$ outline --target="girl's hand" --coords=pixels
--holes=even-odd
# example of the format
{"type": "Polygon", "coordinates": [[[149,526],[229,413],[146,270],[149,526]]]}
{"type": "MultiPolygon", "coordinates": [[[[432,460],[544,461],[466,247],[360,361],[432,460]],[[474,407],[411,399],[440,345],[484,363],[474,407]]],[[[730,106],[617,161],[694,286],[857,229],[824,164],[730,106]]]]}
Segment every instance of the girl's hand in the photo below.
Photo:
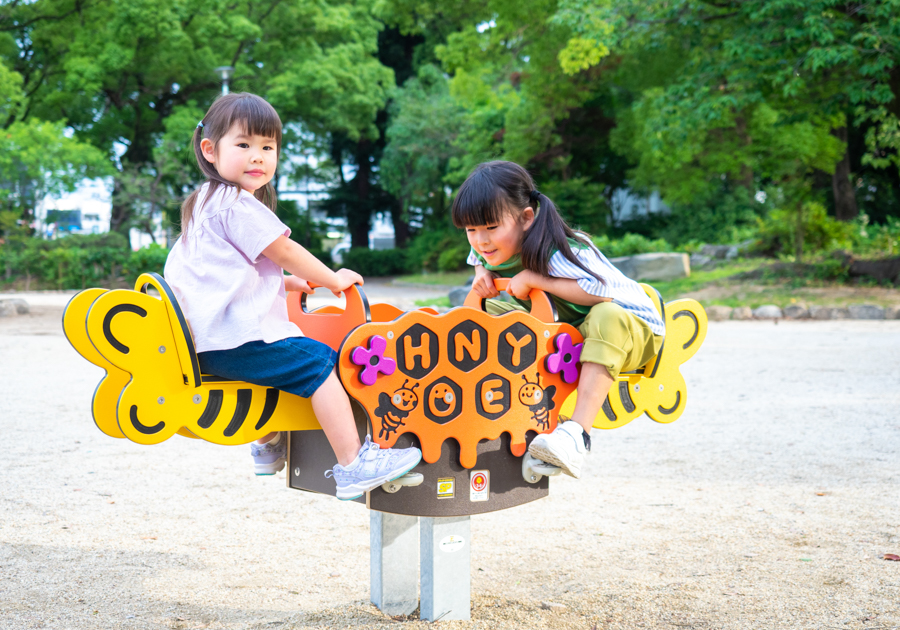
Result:
{"type": "Polygon", "coordinates": [[[531,291],[536,285],[535,279],[536,274],[531,271],[525,270],[512,277],[507,288],[507,293],[516,298],[523,300],[527,300],[531,291]]]}
{"type": "Polygon", "coordinates": [[[285,287],[286,291],[299,291],[308,294],[313,293],[313,289],[309,285],[307,281],[292,275],[285,276],[285,287]]]}
{"type": "Polygon", "coordinates": [[[487,270],[483,266],[479,265],[475,267],[475,279],[472,285],[471,290],[475,292],[480,298],[491,298],[498,297],[499,293],[494,284],[494,279],[500,276],[487,270]]]}
{"type": "Polygon", "coordinates": [[[330,288],[335,296],[340,296],[341,292],[355,284],[363,285],[364,281],[361,275],[351,270],[343,268],[335,272],[336,282],[330,288]]]}

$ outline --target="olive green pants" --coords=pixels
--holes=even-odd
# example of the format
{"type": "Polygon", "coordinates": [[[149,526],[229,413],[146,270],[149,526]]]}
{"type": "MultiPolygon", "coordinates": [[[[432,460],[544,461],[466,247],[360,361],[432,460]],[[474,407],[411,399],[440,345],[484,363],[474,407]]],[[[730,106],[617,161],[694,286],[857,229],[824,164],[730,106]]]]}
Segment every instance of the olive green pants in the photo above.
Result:
{"type": "MultiPolygon", "coordinates": [[[[581,361],[604,365],[614,379],[621,372],[628,372],[639,368],[657,354],[662,346],[663,336],[654,334],[647,323],[613,302],[602,302],[593,306],[578,329],[584,339],[581,361]]],[[[497,315],[515,310],[526,311],[523,306],[494,299],[487,299],[485,305],[486,312],[497,315]]]]}

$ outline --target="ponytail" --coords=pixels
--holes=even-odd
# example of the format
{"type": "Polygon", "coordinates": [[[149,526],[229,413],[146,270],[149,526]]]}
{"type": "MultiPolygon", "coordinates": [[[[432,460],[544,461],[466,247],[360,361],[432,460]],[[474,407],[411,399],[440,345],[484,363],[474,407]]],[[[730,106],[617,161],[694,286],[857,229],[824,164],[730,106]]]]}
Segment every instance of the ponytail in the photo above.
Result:
{"type": "Polygon", "coordinates": [[[521,248],[521,259],[524,268],[549,277],[549,263],[554,251],[558,251],[569,261],[605,285],[605,281],[601,276],[587,268],[573,253],[570,239],[588,248],[596,249],[586,234],[574,231],[563,219],[554,203],[544,194],[535,189],[533,180],[528,172],[516,163],[504,161],[494,161],[481,164],[473,171],[461,186],[454,200],[451,212],[454,224],[458,227],[499,223],[504,213],[514,213],[517,219],[526,207],[532,207],[535,212],[535,219],[525,235],[521,248]]]}
{"type": "Polygon", "coordinates": [[[521,259],[524,268],[549,277],[549,263],[554,250],[559,251],[566,259],[604,284],[605,279],[586,267],[572,251],[571,239],[587,248],[596,249],[586,234],[573,230],[560,215],[556,206],[547,196],[537,190],[532,190],[529,196],[530,205],[535,209],[535,218],[525,235],[521,248],[521,259]]]}
{"type": "MultiPolygon", "coordinates": [[[[232,93],[218,97],[203,118],[198,124],[192,136],[192,146],[198,165],[209,185],[204,204],[220,186],[234,187],[239,196],[241,190],[239,184],[224,179],[218,172],[214,164],[207,161],[202,152],[201,145],[204,135],[215,145],[224,136],[228,133],[234,124],[241,124],[248,135],[259,135],[275,138],[279,157],[282,143],[282,125],[280,119],[272,106],[259,96],[247,93],[232,93]]],[[[186,234],[194,214],[199,193],[199,188],[187,197],[181,207],[181,227],[182,235],[186,234]]],[[[277,205],[277,194],[271,181],[253,193],[256,198],[274,212],[277,205]]]]}

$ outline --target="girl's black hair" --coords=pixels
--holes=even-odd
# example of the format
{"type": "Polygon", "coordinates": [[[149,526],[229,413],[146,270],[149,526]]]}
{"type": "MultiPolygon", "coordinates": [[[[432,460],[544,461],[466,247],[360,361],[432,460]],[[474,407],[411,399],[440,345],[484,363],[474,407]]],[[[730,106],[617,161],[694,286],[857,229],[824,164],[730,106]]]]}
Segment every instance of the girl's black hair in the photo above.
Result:
{"type": "MultiPolygon", "coordinates": [[[[206,177],[209,187],[206,199],[210,199],[218,186],[229,186],[241,189],[237,183],[225,180],[218,172],[214,164],[207,161],[202,152],[201,145],[203,138],[209,139],[215,146],[231,129],[234,124],[241,125],[243,132],[248,135],[258,135],[274,139],[279,157],[282,143],[282,123],[277,113],[269,103],[259,96],[249,93],[232,93],[217,97],[193,133],[192,144],[197,162],[200,169],[206,177]]],[[[181,209],[181,226],[182,234],[186,234],[194,213],[199,190],[192,192],[184,202],[181,209]]],[[[254,196],[274,212],[277,204],[276,191],[271,181],[265,186],[255,191],[254,196]]]]}
{"type": "Polygon", "coordinates": [[[460,228],[501,223],[504,215],[510,213],[518,220],[522,211],[529,206],[535,210],[535,220],[526,232],[521,248],[521,259],[524,268],[549,277],[549,260],[556,249],[568,260],[605,284],[604,279],[581,263],[573,253],[569,239],[596,249],[586,234],[573,230],[563,219],[554,203],[545,195],[535,189],[533,179],[523,167],[509,161],[493,161],[480,164],[468,177],[459,189],[452,205],[452,218],[455,226],[460,228]]]}

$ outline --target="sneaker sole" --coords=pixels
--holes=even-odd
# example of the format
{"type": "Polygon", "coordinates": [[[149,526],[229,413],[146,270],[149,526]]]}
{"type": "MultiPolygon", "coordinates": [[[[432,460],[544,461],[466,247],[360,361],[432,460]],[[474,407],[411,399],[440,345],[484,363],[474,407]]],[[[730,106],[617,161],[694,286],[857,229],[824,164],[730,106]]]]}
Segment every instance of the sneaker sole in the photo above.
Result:
{"type": "Polygon", "coordinates": [[[280,459],[268,464],[254,464],[254,472],[256,476],[271,476],[281,471],[284,467],[286,462],[285,458],[280,459]]]}
{"type": "Polygon", "coordinates": [[[336,496],[339,500],[346,501],[353,500],[374,489],[384,484],[395,480],[403,476],[420,463],[422,457],[420,453],[417,461],[401,472],[392,476],[388,476],[381,478],[382,480],[376,483],[373,481],[371,487],[351,496],[341,496],[337,493],[336,496]]]}
{"type": "Polygon", "coordinates": [[[580,478],[580,468],[575,469],[571,468],[568,464],[560,459],[556,454],[549,450],[542,447],[538,444],[532,443],[529,447],[528,452],[538,459],[552,465],[559,467],[564,473],[577,479],[580,478]]]}

